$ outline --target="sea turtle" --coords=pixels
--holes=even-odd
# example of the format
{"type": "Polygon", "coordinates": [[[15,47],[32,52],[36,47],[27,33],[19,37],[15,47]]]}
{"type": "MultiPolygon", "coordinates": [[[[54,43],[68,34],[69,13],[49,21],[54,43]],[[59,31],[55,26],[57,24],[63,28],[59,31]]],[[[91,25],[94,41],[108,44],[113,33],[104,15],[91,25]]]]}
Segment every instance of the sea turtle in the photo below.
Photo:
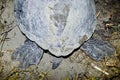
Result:
{"type": "Polygon", "coordinates": [[[62,60],[62,58],[71,54],[74,53],[75,50],[79,48],[83,50],[90,57],[95,60],[99,60],[103,58],[106,55],[111,54],[115,51],[114,50],[110,44],[101,40],[95,39],[91,37],[96,27],[96,14],[94,0],[15,0],[14,7],[15,17],[21,31],[28,39],[26,40],[24,44],[13,53],[12,58],[16,60],[19,60],[21,64],[20,63],[21,67],[25,67],[25,68],[32,64],[38,64],[40,60],[41,60],[44,53],[44,51],[48,50],[51,55],[56,58],[53,61],[53,67],[51,68],[55,69],[59,64],[62,60]]]}

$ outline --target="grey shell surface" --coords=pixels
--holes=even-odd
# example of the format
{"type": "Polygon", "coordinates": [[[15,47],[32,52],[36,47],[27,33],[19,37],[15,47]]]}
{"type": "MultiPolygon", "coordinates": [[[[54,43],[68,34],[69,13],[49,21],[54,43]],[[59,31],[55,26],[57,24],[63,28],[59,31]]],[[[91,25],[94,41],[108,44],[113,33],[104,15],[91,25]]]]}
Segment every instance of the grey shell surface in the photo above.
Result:
{"type": "Polygon", "coordinates": [[[94,0],[15,0],[15,16],[20,29],[30,40],[34,41],[42,48],[46,50],[49,50],[53,55],[58,56],[65,56],[70,54],[73,50],[77,48],[85,41],[89,39],[92,35],[94,31],[96,26],[96,22],[95,7],[94,0]]]}

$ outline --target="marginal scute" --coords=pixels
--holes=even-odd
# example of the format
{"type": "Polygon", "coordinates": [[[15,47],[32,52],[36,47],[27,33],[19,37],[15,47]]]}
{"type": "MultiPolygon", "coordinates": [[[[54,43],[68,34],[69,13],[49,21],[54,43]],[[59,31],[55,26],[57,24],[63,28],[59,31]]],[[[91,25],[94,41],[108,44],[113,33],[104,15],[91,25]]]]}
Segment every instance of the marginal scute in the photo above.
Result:
{"type": "Polygon", "coordinates": [[[87,35],[84,35],[82,39],[80,39],[79,44],[85,43],[83,42],[85,41],[88,39],[87,35]]]}
{"type": "Polygon", "coordinates": [[[72,51],[80,46],[81,46],[81,44],[88,40],[92,35],[95,29],[96,25],[96,21],[94,0],[15,0],[15,11],[16,9],[15,15],[16,19],[19,24],[20,29],[30,40],[34,41],[42,48],[46,50],[49,50],[53,55],[58,56],[65,56],[69,55],[72,51]]]}

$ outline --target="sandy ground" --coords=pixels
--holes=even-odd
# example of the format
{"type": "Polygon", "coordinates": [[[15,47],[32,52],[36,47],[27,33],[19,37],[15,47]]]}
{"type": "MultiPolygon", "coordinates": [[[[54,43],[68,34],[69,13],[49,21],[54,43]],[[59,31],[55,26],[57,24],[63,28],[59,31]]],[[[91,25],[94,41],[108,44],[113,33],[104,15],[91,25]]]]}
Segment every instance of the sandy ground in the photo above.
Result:
{"type": "MultiPolygon", "coordinates": [[[[54,70],[51,69],[52,65],[51,60],[52,62],[52,56],[47,53],[44,54],[43,58],[40,63],[41,64],[30,66],[29,70],[30,69],[36,69],[36,67],[38,68],[37,71],[40,72],[48,72],[49,78],[48,80],[60,80],[58,79],[65,80],[66,77],[66,80],[67,80],[68,77],[74,80],[75,80],[76,77],[76,80],[78,79],[76,75],[77,74],[81,75],[88,74],[90,74],[86,76],[88,77],[85,76],[85,80],[86,79],[91,76],[94,76],[99,78],[100,76],[107,75],[105,76],[109,75],[109,71],[105,70],[105,65],[103,65],[102,61],[104,62],[104,60],[98,62],[94,61],[85,55],[86,54],[79,50],[72,55],[68,58],[64,59],[58,68],[54,70]],[[98,68],[100,69],[97,69],[98,68]]],[[[9,32],[8,33],[7,38],[9,38],[8,40],[4,42],[4,46],[3,47],[2,52],[4,52],[3,56],[1,57],[0,58],[1,62],[1,66],[4,66],[4,68],[2,72],[0,79],[1,80],[5,78],[5,76],[9,75],[11,70],[18,67],[19,63],[18,61],[13,61],[11,58],[12,53],[16,50],[16,48],[20,47],[24,42],[26,38],[20,31],[18,27],[16,22],[15,21],[13,11],[14,13],[13,7],[14,9],[13,2],[12,0],[8,1],[6,5],[4,13],[2,14],[1,21],[4,24],[5,21],[7,21],[6,25],[9,24],[11,25],[9,26],[17,26],[14,28],[9,32]]],[[[117,59],[113,59],[117,61],[119,60],[117,59]]],[[[120,40],[116,41],[117,42],[119,41],[120,43],[120,40]]],[[[115,41],[113,42],[115,43],[115,41]]],[[[36,80],[35,78],[34,80],[36,80]]]]}

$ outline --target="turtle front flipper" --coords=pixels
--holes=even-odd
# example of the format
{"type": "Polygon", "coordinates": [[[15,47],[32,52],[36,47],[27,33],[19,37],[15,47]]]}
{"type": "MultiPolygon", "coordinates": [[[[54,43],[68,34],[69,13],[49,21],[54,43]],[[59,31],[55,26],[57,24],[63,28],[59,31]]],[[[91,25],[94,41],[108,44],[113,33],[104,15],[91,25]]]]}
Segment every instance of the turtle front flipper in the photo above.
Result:
{"type": "Polygon", "coordinates": [[[31,65],[35,65],[39,63],[43,55],[43,50],[40,48],[39,47],[36,43],[31,41],[27,39],[24,43],[24,45],[23,45],[15,51],[12,55],[12,59],[15,60],[20,61],[20,65],[19,66],[23,68],[26,68],[30,66],[31,65]]]}
{"type": "Polygon", "coordinates": [[[89,40],[84,43],[81,47],[82,50],[89,56],[93,59],[96,60],[100,60],[106,56],[108,56],[112,55],[115,51],[115,50],[112,46],[112,45],[107,42],[100,40],[92,38],[89,39],[89,40]]]}

